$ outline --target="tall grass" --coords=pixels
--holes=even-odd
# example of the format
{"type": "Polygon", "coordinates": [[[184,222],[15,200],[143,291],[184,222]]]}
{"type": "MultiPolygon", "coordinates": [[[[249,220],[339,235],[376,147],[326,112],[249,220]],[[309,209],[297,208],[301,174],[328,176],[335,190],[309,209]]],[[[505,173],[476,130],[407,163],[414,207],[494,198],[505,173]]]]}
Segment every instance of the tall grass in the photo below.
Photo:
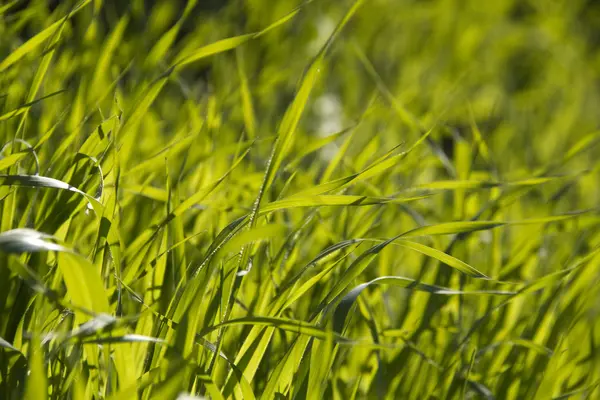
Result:
{"type": "Polygon", "coordinates": [[[216,2],[120,2],[93,0],[57,2],[16,0],[0,3],[0,312],[0,399],[105,399],[234,398],[537,399],[600,398],[599,307],[600,230],[598,74],[594,3],[508,0],[490,2],[389,0],[355,1],[232,0],[216,8],[216,2]]]}

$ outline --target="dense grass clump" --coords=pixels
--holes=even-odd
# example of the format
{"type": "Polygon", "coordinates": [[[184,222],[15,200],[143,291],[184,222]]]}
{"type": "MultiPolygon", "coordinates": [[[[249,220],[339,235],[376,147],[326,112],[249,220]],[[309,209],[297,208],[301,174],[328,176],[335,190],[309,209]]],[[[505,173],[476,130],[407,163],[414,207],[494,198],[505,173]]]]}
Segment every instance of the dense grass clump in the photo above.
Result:
{"type": "Polygon", "coordinates": [[[535,399],[600,398],[600,217],[600,175],[599,6],[593,1],[513,0],[484,1],[394,0],[65,1],[17,0],[0,2],[0,364],[0,399],[170,399],[179,398],[244,399],[358,399],[535,399]]]}

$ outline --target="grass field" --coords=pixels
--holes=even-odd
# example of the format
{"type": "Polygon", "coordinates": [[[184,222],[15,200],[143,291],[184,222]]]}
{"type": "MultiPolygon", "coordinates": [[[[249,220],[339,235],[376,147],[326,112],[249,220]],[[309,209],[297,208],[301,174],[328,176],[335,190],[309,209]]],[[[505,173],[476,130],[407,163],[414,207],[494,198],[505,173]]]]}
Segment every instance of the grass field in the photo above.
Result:
{"type": "Polygon", "coordinates": [[[378,0],[82,1],[0,1],[0,359],[0,399],[416,399],[600,399],[600,173],[600,8],[594,1],[516,0],[378,0]]]}

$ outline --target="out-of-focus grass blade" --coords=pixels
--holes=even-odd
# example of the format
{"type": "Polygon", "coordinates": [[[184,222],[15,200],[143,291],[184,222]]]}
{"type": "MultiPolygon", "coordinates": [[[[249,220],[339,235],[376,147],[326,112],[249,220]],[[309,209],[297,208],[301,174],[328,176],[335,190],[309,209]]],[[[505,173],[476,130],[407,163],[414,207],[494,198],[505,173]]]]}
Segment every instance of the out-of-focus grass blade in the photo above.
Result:
{"type": "Polygon", "coordinates": [[[24,400],[44,400],[48,398],[47,370],[44,361],[44,355],[38,339],[35,337],[29,350],[29,372],[26,381],[25,395],[24,400]]]}
{"type": "MultiPolygon", "coordinates": [[[[65,22],[61,19],[31,38],[7,56],[0,64],[0,72],[2,72],[17,62],[26,55],[32,52],[54,34],[56,30],[65,22]]],[[[85,0],[80,3],[72,10],[67,18],[70,18],[84,7],[92,1],[90,0],[85,0]]]]}
{"type": "Polygon", "coordinates": [[[313,341],[311,350],[310,359],[307,394],[307,398],[323,398],[324,390],[326,389],[328,376],[332,373],[331,369],[336,353],[334,343],[334,331],[327,331],[327,338],[324,340],[319,342],[313,341]]]}
{"type": "Polygon", "coordinates": [[[107,344],[130,343],[152,343],[165,344],[165,341],[162,339],[143,335],[133,334],[127,334],[125,335],[117,336],[113,336],[98,338],[86,338],[81,341],[84,343],[107,344]]]}
{"type": "Polygon", "coordinates": [[[49,240],[54,238],[50,235],[30,229],[22,228],[0,233],[0,251],[7,253],[24,253],[33,252],[56,251],[69,251],[68,249],[49,240]]]}
{"type": "MultiPolygon", "coordinates": [[[[12,142],[7,143],[1,151],[5,150],[7,146],[12,145],[15,143],[19,143],[26,146],[26,149],[16,153],[11,154],[7,157],[0,159],[0,170],[10,167],[30,153],[33,156],[35,164],[35,175],[39,175],[39,158],[34,148],[31,144],[24,140],[15,138],[12,142]]],[[[0,150],[0,158],[2,156],[0,150]]]]}
{"type": "Polygon", "coordinates": [[[590,397],[600,385],[600,382],[596,382],[592,384],[583,388],[575,390],[553,397],[552,400],[566,400],[576,398],[574,397],[578,395],[582,395],[582,398],[592,398],[590,397]]]}
{"type": "Polygon", "coordinates": [[[121,186],[125,191],[138,194],[157,201],[163,202],[167,202],[167,194],[166,190],[153,187],[145,185],[128,184],[121,186]]]}
{"type": "MultiPolygon", "coordinates": [[[[323,56],[321,53],[307,71],[292,103],[287,110],[284,116],[278,131],[277,140],[273,148],[271,159],[268,165],[263,185],[263,189],[271,186],[287,152],[292,144],[292,140],[301,116],[307,103],[321,68],[323,60],[323,56]]],[[[263,196],[260,196],[257,202],[259,206],[263,196]]]]}
{"type": "Polygon", "coordinates": [[[178,34],[179,34],[181,27],[191,12],[197,4],[198,0],[188,0],[182,15],[175,25],[164,34],[159,39],[149,52],[145,62],[148,65],[152,66],[158,64],[165,56],[175,41],[178,34]]]}
{"type": "MultiPolygon", "coordinates": [[[[342,164],[348,152],[353,141],[354,136],[356,131],[351,131],[335,154],[332,160],[330,160],[321,177],[319,181],[321,183],[316,187],[322,186],[328,184],[337,168],[342,164]]],[[[352,175],[352,178],[345,180],[348,182],[353,179],[354,175],[352,175]]],[[[324,192],[320,192],[316,194],[323,193],[324,192]]]]}
{"type": "Polygon", "coordinates": [[[197,132],[181,139],[175,140],[164,148],[153,155],[145,159],[138,164],[130,168],[126,173],[126,175],[130,175],[139,174],[151,171],[158,168],[157,165],[161,165],[161,161],[172,158],[190,146],[197,137],[197,132]]]}
{"type": "MultiPolygon", "coordinates": [[[[65,17],[56,32],[52,37],[52,41],[47,45],[35,75],[32,83],[29,88],[29,92],[27,98],[28,103],[33,102],[37,95],[48,72],[55,53],[56,49],[59,44],[68,19],[72,16],[70,14],[65,17]]],[[[23,127],[30,108],[26,108],[18,129],[19,132],[23,127]]]]}
{"type": "Polygon", "coordinates": [[[560,281],[573,272],[575,268],[571,268],[555,272],[538,279],[526,285],[521,289],[519,290],[518,294],[526,294],[535,292],[543,288],[553,284],[560,281]]]}
{"type": "Polygon", "coordinates": [[[469,117],[471,129],[474,138],[473,145],[477,150],[484,160],[488,165],[492,165],[491,153],[476,122],[476,119],[473,112],[473,108],[469,107],[469,117]]]}
{"type": "Polygon", "coordinates": [[[570,160],[577,155],[583,151],[589,149],[594,146],[600,142],[600,131],[590,133],[582,138],[572,146],[569,149],[565,154],[562,163],[564,163],[570,160]]]}
{"type": "Polygon", "coordinates": [[[182,360],[180,361],[171,363],[168,367],[160,381],[154,381],[153,385],[152,396],[149,398],[153,400],[168,399],[176,399],[176,396],[184,390],[184,381],[188,376],[188,371],[190,367],[187,363],[182,360]]]}
{"type": "Polygon", "coordinates": [[[108,313],[110,309],[102,279],[94,265],[81,256],[71,252],[58,252],[59,267],[63,275],[68,292],[75,303],[96,313],[108,313]]]}
{"type": "Polygon", "coordinates": [[[236,48],[250,40],[257,38],[263,35],[285,23],[295,16],[303,6],[311,2],[312,1],[307,1],[267,27],[259,32],[251,33],[223,39],[187,53],[180,54],[172,65],[172,67],[178,69],[188,64],[209,56],[231,50],[236,48]]]}
{"type": "Polygon", "coordinates": [[[24,150],[17,152],[9,155],[0,159],[0,170],[3,170],[11,167],[24,158],[32,151],[29,150],[24,150]]]}
{"type": "Polygon", "coordinates": [[[413,189],[440,190],[470,189],[484,189],[502,186],[502,183],[498,182],[487,181],[451,180],[445,181],[439,181],[418,185],[413,189]]]}
{"type": "MultiPolygon", "coordinates": [[[[187,149],[197,139],[200,132],[196,132],[168,146],[156,154],[141,162],[124,173],[124,176],[150,172],[156,169],[156,165],[160,165],[159,161],[165,158],[171,158],[176,156],[187,149]]],[[[224,157],[252,145],[255,141],[246,141],[241,143],[223,146],[212,151],[203,153],[198,156],[198,162],[206,160],[210,158],[215,159],[220,157],[224,157]]]]}
{"type": "MultiPolygon", "coordinates": [[[[205,387],[207,392],[211,399],[220,400],[225,400],[220,390],[211,377],[207,374],[201,374],[197,376],[197,380],[202,383],[205,387]]],[[[202,400],[206,397],[187,395],[180,393],[177,400],[202,400]]],[[[247,398],[252,399],[252,396],[247,398]]]]}
{"type": "Polygon", "coordinates": [[[550,223],[573,219],[586,214],[596,212],[599,210],[595,208],[593,209],[579,210],[573,211],[560,215],[556,215],[545,217],[537,218],[533,218],[515,221],[511,221],[510,224],[515,225],[545,224],[550,223]]]}
{"type": "Polygon", "coordinates": [[[12,118],[21,114],[25,112],[34,105],[47,99],[58,95],[67,91],[63,89],[49,94],[28,103],[22,105],[13,110],[1,115],[0,116],[0,121],[6,120],[12,118]]]}
{"type": "Polygon", "coordinates": [[[123,142],[120,149],[121,161],[120,159],[122,165],[127,165],[131,152],[135,145],[136,136],[132,134],[137,132],[137,130],[143,118],[147,113],[150,107],[162,90],[168,81],[171,71],[169,70],[156,79],[144,90],[139,99],[134,106],[130,116],[125,122],[121,130],[120,135],[123,142]]]}
{"type": "Polygon", "coordinates": [[[174,68],[181,68],[186,65],[207,57],[213,55],[225,52],[236,48],[254,37],[254,34],[245,34],[242,35],[224,39],[218,41],[202,47],[196,50],[192,53],[176,60],[172,66],[174,68]]]}
{"type": "Polygon", "coordinates": [[[20,354],[24,356],[22,352],[16,348],[2,337],[0,337],[0,347],[13,351],[20,354]]]}
{"type": "Polygon", "coordinates": [[[19,2],[21,0],[13,0],[4,5],[0,7],[0,16],[1,16],[7,11],[19,2]]]}
{"type": "Polygon", "coordinates": [[[359,175],[356,179],[365,180],[378,175],[390,168],[394,166],[400,161],[407,157],[413,151],[428,139],[432,131],[432,128],[422,134],[417,141],[416,141],[406,150],[394,156],[383,155],[384,157],[376,160],[359,175]]]}
{"type": "Polygon", "coordinates": [[[420,131],[420,123],[417,118],[408,111],[404,106],[391,92],[387,87],[381,77],[377,72],[375,68],[364,53],[356,43],[354,49],[359,60],[375,83],[377,87],[396,112],[407,126],[416,131],[420,131]]]}
{"type": "Polygon", "coordinates": [[[287,170],[292,170],[296,168],[303,158],[312,153],[332,143],[337,139],[350,132],[353,128],[348,128],[336,133],[320,139],[313,141],[307,145],[305,149],[297,156],[293,160],[289,162],[285,168],[287,170]]]}
{"type": "Polygon", "coordinates": [[[152,384],[158,380],[160,373],[160,368],[155,368],[143,374],[138,380],[135,385],[124,388],[120,388],[118,392],[113,393],[106,399],[113,400],[127,400],[133,397],[137,396],[138,391],[144,389],[152,384]]]}
{"type": "Polygon", "coordinates": [[[240,94],[245,127],[248,137],[252,139],[256,137],[256,120],[254,112],[254,107],[246,73],[243,52],[241,46],[236,52],[236,60],[238,75],[240,82],[240,94]]]}
{"type": "Polygon", "coordinates": [[[104,83],[105,78],[108,74],[108,70],[114,53],[116,48],[123,40],[123,35],[128,24],[130,16],[126,15],[121,18],[112,31],[102,50],[99,58],[97,61],[96,66],[90,87],[96,89],[104,83]]]}
{"type": "Polygon", "coordinates": [[[287,14],[270,25],[266,28],[259,32],[255,34],[255,39],[282,25],[293,18],[300,12],[303,7],[314,1],[315,0],[305,0],[297,7],[287,14]]]}

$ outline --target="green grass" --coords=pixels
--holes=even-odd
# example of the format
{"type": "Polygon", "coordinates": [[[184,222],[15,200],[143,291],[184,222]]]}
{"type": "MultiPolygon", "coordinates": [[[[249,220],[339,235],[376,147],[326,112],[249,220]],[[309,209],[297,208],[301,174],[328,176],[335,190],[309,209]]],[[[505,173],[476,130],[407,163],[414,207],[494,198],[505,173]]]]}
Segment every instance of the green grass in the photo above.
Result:
{"type": "Polygon", "coordinates": [[[600,113],[597,7],[594,2],[541,0],[463,1],[370,0],[366,1],[232,0],[222,7],[208,7],[219,2],[61,1],[51,12],[44,0],[2,2],[0,6],[0,386],[0,399],[172,399],[185,397],[220,399],[479,399],[600,399],[600,214],[600,113]]]}

